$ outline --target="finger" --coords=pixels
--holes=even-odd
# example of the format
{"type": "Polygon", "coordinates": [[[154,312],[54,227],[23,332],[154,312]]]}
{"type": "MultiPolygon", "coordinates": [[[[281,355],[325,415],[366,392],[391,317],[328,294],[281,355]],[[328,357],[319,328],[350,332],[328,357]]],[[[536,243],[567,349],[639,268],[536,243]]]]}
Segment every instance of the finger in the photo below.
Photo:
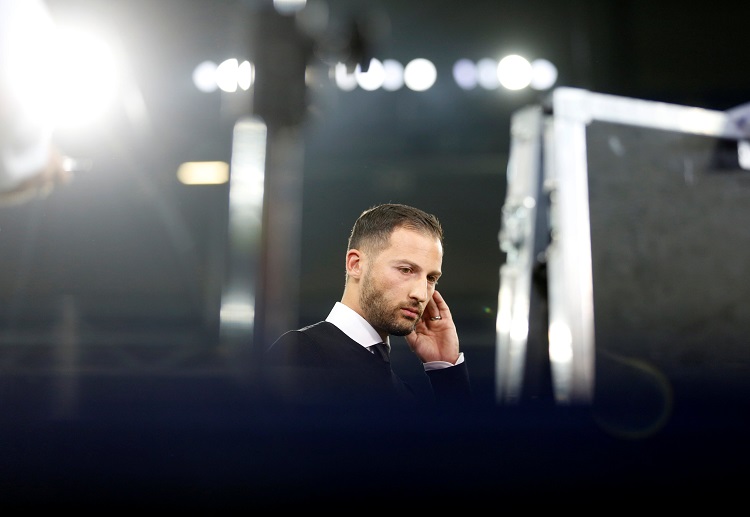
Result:
{"type": "Polygon", "coordinates": [[[433,316],[439,315],[442,317],[450,317],[451,314],[448,306],[441,294],[436,290],[433,294],[432,300],[438,313],[433,316]]]}
{"type": "Polygon", "coordinates": [[[436,321],[436,319],[441,319],[438,317],[440,313],[436,303],[433,298],[430,298],[426,304],[422,314],[422,321],[436,321]]]}

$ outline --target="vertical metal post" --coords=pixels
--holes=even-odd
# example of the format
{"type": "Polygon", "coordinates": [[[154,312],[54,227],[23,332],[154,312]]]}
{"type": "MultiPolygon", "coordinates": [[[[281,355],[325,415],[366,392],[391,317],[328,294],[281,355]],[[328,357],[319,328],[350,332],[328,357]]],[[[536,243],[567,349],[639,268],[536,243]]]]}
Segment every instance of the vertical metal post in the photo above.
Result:
{"type": "Polygon", "coordinates": [[[498,313],[496,325],[496,402],[501,403],[518,403],[521,397],[526,363],[533,267],[536,249],[535,242],[535,225],[541,172],[541,109],[536,105],[517,112],[512,118],[510,156],[507,173],[507,192],[503,210],[502,228],[499,235],[500,247],[506,254],[506,259],[500,270],[500,288],[498,296],[498,313]]]}
{"type": "Polygon", "coordinates": [[[230,366],[241,368],[244,375],[249,352],[253,344],[255,331],[262,258],[262,241],[264,209],[267,129],[265,123],[257,118],[242,118],[234,126],[229,190],[226,277],[221,299],[220,316],[220,337],[222,346],[230,359],[230,366]]]}

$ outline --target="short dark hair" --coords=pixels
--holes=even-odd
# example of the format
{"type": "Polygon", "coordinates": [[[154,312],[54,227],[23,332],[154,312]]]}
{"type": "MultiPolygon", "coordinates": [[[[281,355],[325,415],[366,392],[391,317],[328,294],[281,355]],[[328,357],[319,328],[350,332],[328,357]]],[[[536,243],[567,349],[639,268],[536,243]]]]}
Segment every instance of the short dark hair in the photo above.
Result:
{"type": "Polygon", "coordinates": [[[375,255],[388,246],[391,234],[398,228],[404,228],[437,237],[442,245],[443,241],[443,229],[437,217],[417,208],[402,204],[389,203],[374,206],[362,212],[353,226],[348,242],[348,249],[360,249],[375,255]]]}

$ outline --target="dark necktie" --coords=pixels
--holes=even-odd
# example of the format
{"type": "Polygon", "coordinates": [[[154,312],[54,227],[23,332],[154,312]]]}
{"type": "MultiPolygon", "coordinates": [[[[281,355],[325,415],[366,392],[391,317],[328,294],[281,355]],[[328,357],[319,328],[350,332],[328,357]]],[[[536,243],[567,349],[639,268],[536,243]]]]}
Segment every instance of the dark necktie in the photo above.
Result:
{"type": "Polygon", "coordinates": [[[372,351],[376,355],[378,355],[382,357],[385,362],[390,362],[389,355],[389,351],[388,347],[385,343],[381,342],[371,346],[367,348],[372,351]]]}

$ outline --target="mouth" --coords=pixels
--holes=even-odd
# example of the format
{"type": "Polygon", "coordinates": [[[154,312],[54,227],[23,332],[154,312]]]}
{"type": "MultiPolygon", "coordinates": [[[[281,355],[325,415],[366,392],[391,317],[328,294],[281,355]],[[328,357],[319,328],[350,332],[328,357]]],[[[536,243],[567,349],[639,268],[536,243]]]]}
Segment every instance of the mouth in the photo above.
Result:
{"type": "Polygon", "coordinates": [[[421,317],[421,313],[418,309],[414,308],[402,307],[401,310],[402,313],[407,319],[416,321],[417,320],[421,317]]]}

